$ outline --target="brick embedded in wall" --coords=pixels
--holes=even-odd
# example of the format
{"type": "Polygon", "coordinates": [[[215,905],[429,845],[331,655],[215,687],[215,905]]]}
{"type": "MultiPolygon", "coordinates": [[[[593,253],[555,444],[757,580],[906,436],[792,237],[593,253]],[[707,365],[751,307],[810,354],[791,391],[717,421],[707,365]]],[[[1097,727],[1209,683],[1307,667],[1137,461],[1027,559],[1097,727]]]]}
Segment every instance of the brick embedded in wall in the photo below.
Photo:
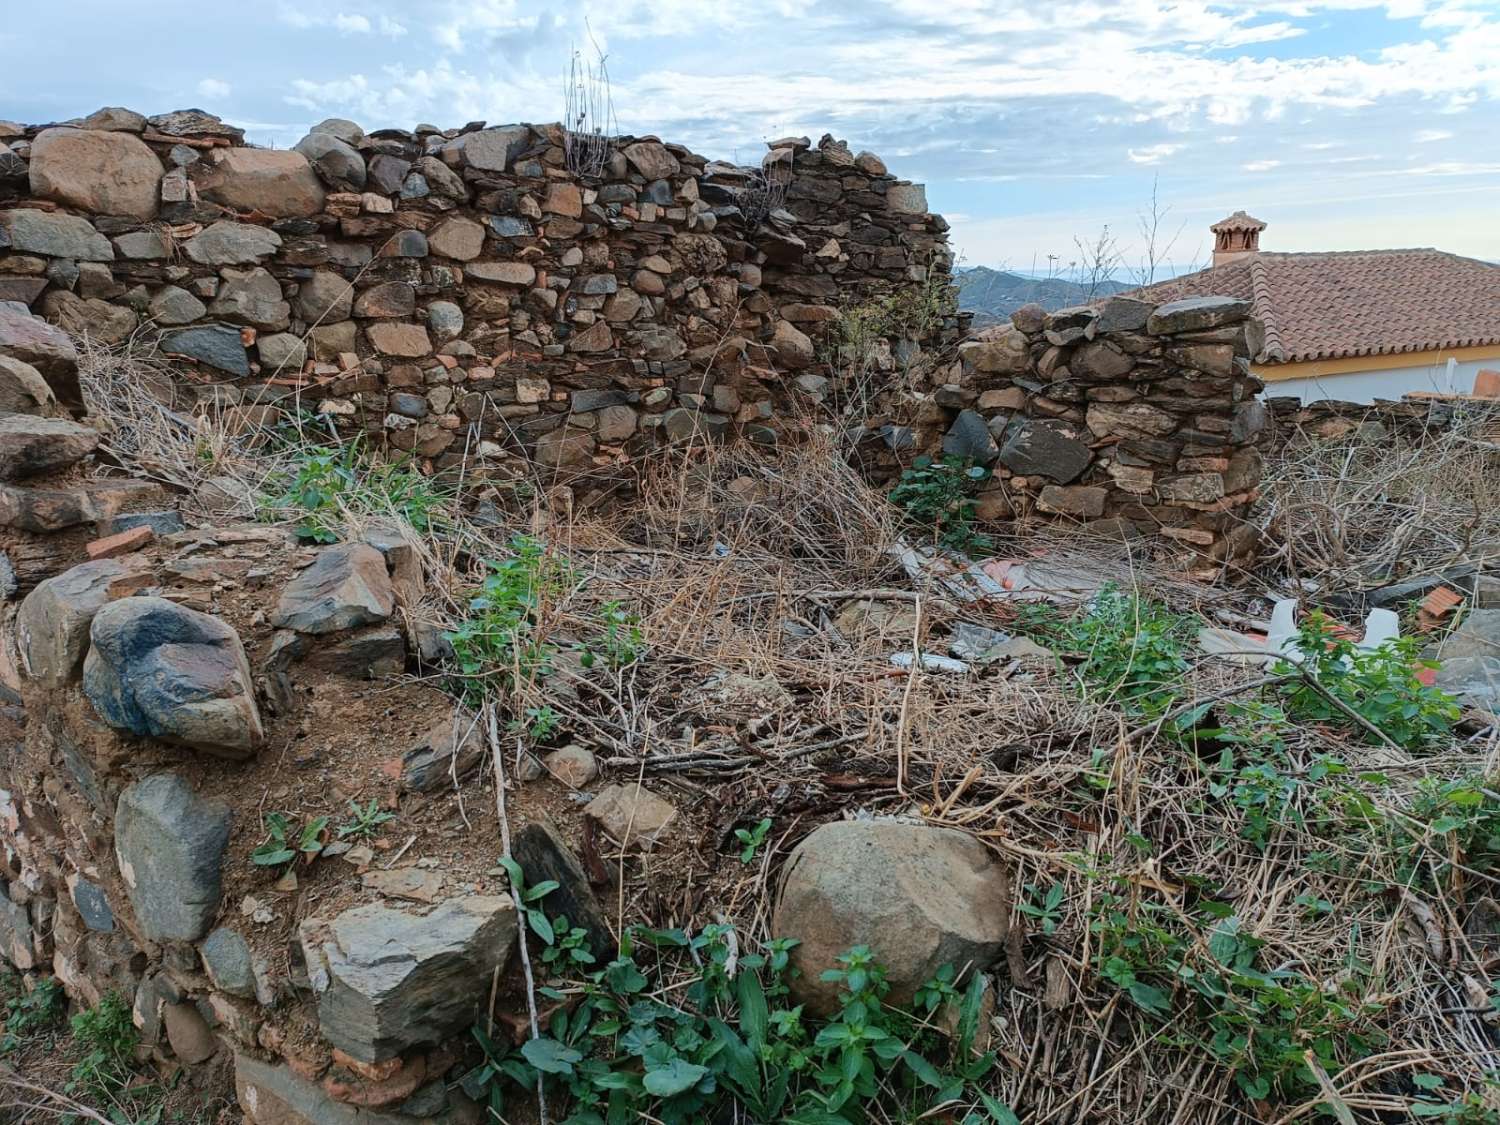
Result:
{"type": "Polygon", "coordinates": [[[447,131],[364,130],[349,121],[324,121],[290,152],[247,147],[241,131],[197,110],[151,117],[111,108],[64,126],[0,126],[0,299],[19,300],[60,326],[105,342],[144,338],[189,365],[188,380],[246,420],[258,420],[292,395],[349,435],[364,432],[443,467],[466,455],[497,462],[522,454],[559,467],[607,464],[698,431],[776,442],[790,397],[827,394],[818,345],[842,307],[949,270],[945,221],[928,213],[922,188],[893,178],[879,159],[829,138],[772,141],[764,178],[650,137],[617,139],[601,178],[584,182],[566,168],[560,127],[519,125],[447,131]]]}
{"type": "Polygon", "coordinates": [[[941,451],[994,467],[994,481],[980,503],[990,517],[1117,518],[1217,561],[1253,554],[1258,534],[1247,518],[1261,475],[1261,458],[1254,445],[1266,421],[1266,410],[1256,396],[1262,385],[1249,371],[1262,330],[1245,301],[1211,296],[1156,306],[1124,297],[1048,314],[1035,304],[1016,311],[1009,326],[990,329],[960,347],[959,382],[940,388],[934,399],[946,408],[941,451]]]}

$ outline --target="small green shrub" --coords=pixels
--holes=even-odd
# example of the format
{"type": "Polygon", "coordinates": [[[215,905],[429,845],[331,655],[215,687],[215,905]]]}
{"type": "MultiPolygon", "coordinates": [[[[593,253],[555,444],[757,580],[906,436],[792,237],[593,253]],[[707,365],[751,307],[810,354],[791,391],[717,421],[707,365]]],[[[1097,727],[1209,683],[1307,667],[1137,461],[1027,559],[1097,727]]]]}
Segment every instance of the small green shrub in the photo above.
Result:
{"type": "MultiPolygon", "coordinates": [[[[1303,620],[1296,643],[1303,656],[1302,672],[1316,680],[1316,686],[1303,678],[1293,679],[1280,689],[1289,715],[1295,720],[1328,723],[1345,729],[1367,741],[1379,741],[1367,728],[1352,720],[1329,696],[1333,696],[1405,750],[1421,750],[1447,738],[1461,711],[1451,695],[1422,683],[1415,670],[1436,665],[1420,659],[1421,642],[1415,637],[1399,637],[1373,650],[1360,650],[1353,641],[1336,633],[1327,617],[1316,611],[1303,620]]],[[[1281,671],[1291,671],[1291,665],[1281,664],[1281,671]]]]}
{"type": "Polygon", "coordinates": [[[470,600],[467,614],[455,630],[445,634],[453,648],[459,673],[463,676],[463,695],[480,697],[496,686],[509,693],[549,672],[558,648],[540,634],[540,614],[545,603],[561,596],[573,581],[568,564],[551,553],[541,540],[519,534],[510,541],[511,558],[488,563],[489,572],[480,589],[470,600]]]}
{"type": "Polygon", "coordinates": [[[733,834],[741,845],[740,860],[743,865],[747,865],[754,861],[757,852],[764,842],[772,825],[771,819],[765,817],[751,828],[736,828],[733,834]]]}
{"type": "Polygon", "coordinates": [[[267,837],[251,854],[252,863],[258,866],[278,867],[291,864],[300,855],[310,860],[321,854],[330,817],[324,816],[316,817],[299,826],[293,814],[281,812],[269,812],[264,819],[267,837]]]}
{"type": "Polygon", "coordinates": [[[71,1019],[72,1036],[83,1054],[72,1070],[68,1091],[80,1090],[103,1099],[111,1098],[129,1085],[134,1073],[134,1051],[140,1038],[132,1020],[130,1005],[117,993],[109,993],[96,1006],[78,1013],[71,1019]]]}
{"type": "Polygon", "coordinates": [[[909,524],[930,534],[938,545],[957,552],[972,553],[987,551],[992,547],[990,538],[975,531],[976,507],[974,493],[979,483],[989,476],[988,470],[953,456],[946,456],[938,461],[926,455],[915,459],[889,494],[890,500],[900,508],[909,524]]]}
{"type": "Polygon", "coordinates": [[[6,997],[3,1036],[0,1036],[0,1055],[11,1053],[33,1038],[45,1034],[61,1026],[68,1002],[61,985],[54,977],[38,977],[28,993],[19,978],[13,978],[16,994],[6,997]]]}
{"type": "Polygon", "coordinates": [[[337,827],[337,836],[341,839],[350,837],[367,840],[372,839],[383,825],[395,819],[395,814],[380,809],[376,798],[372,797],[364,807],[354,800],[348,801],[351,819],[337,827]]]}
{"type": "Polygon", "coordinates": [[[287,511],[297,515],[297,535],[317,543],[333,543],[341,537],[345,512],[397,515],[418,532],[426,532],[441,523],[442,511],[452,497],[405,461],[381,463],[364,456],[359,440],[337,447],[320,446],[301,452],[292,470],[272,475],[267,482],[282,491],[265,499],[262,507],[269,518],[282,518],[287,511]]]}
{"type": "MultiPolygon", "coordinates": [[[[751,1121],[792,1125],[838,1125],[875,1119],[912,1120],[935,1105],[970,1106],[963,1125],[1014,1125],[1017,1118],[1002,1104],[974,1086],[994,1067],[994,1056],[974,1052],[982,995],[979,977],[961,991],[950,966],[919,992],[916,1013],[888,1007],[884,971],[867,948],[850,949],[823,978],[840,986],[840,1010],[830,1021],[811,1021],[800,1006],[785,1007],[792,941],[771,942],[763,953],[733,954],[737,943],[729,926],[713,925],[698,933],[631,928],[616,960],[584,977],[581,1003],[558,1008],[544,1034],[512,1051],[476,1026],[473,1034],[484,1058],[461,1085],[500,1119],[510,1096],[529,1098],[540,1078],[565,1125],[626,1125],[645,1119],[675,1125],[728,1119],[735,1107],[751,1121]],[[957,1032],[951,1042],[926,1020],[947,1002],[957,1009],[957,1032]]],[[[558,971],[590,963],[574,957],[573,930],[554,925],[544,962],[558,971]]],[[[553,999],[565,993],[543,989],[553,999]]]]}

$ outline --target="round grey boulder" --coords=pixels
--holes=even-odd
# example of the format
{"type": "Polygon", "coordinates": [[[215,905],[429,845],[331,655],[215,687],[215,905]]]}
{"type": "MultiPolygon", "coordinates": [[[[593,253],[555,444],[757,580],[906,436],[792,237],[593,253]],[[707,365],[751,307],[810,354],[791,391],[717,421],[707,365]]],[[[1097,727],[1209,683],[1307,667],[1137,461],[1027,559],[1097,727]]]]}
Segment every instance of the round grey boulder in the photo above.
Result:
{"type": "Polygon", "coordinates": [[[793,999],[815,1014],[828,1015],[839,1009],[840,985],[819,979],[853,946],[868,946],[887,973],[889,1004],[910,1006],[916,991],[948,964],[962,974],[988,968],[1003,952],[1011,908],[1010,874],[980,842],[965,833],[888,819],[834,822],[817,828],[794,850],[785,867],[772,923],[774,937],[798,939],[791,962],[801,973],[792,983],[793,999]]]}

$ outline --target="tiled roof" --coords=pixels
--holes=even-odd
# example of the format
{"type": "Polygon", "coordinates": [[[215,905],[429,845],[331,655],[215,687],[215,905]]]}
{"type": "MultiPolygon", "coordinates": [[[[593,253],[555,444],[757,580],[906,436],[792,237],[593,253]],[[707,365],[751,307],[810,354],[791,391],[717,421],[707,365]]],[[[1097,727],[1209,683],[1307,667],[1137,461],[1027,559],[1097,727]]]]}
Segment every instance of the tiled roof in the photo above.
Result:
{"type": "Polygon", "coordinates": [[[1265,326],[1266,343],[1258,362],[1274,363],[1415,352],[1437,349],[1500,344],[1500,267],[1430,248],[1374,251],[1248,254],[1221,265],[1133,291],[1128,295],[1158,302],[1202,295],[1227,295],[1251,300],[1265,326]]]}

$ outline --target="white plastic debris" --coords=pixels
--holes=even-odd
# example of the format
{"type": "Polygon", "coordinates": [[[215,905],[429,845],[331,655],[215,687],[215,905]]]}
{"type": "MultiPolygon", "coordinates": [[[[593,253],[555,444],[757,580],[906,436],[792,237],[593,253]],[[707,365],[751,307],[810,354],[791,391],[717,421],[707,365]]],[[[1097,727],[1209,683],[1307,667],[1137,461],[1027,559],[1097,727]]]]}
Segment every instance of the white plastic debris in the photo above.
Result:
{"type": "MultiPolygon", "coordinates": [[[[923,671],[948,674],[968,674],[971,670],[970,666],[962,661],[924,652],[920,657],[920,666],[923,671]]],[[[890,661],[895,667],[908,669],[912,668],[917,659],[912,652],[900,652],[891,655],[890,661]]]]}

